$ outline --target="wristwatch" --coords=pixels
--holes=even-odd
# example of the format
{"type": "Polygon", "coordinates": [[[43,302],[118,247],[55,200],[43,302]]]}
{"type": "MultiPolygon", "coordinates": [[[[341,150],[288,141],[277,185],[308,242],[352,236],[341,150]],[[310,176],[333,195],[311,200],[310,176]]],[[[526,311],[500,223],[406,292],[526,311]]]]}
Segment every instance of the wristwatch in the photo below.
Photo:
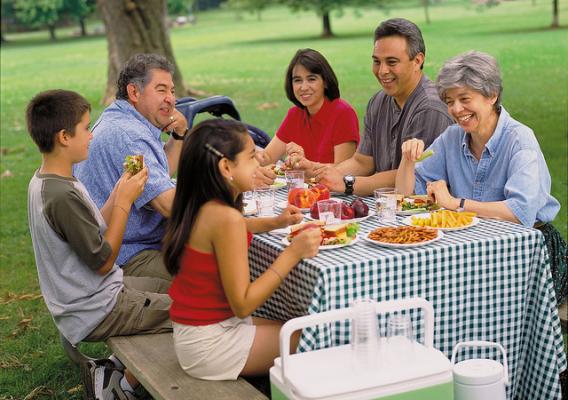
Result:
{"type": "Polygon", "coordinates": [[[183,135],[180,135],[175,132],[175,130],[170,131],[171,136],[176,140],[184,140],[186,134],[188,133],[189,129],[190,128],[186,128],[183,135]]]}
{"type": "Polygon", "coordinates": [[[343,192],[347,195],[351,195],[353,194],[354,184],[356,179],[355,176],[351,175],[347,175],[343,177],[343,179],[345,186],[345,192],[343,192]]]}
{"type": "Polygon", "coordinates": [[[459,212],[463,212],[464,211],[465,201],[466,200],[465,198],[461,198],[460,201],[459,206],[455,211],[459,212]]]}

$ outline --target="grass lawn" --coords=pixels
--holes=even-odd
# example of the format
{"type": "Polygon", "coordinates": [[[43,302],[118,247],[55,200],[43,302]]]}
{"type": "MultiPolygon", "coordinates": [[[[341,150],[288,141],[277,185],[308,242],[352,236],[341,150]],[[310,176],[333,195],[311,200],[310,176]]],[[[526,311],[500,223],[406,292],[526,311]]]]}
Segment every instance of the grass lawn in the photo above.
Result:
{"type": "MultiPolygon", "coordinates": [[[[327,57],[339,78],[343,97],[355,107],[362,125],[366,103],[379,86],[371,71],[372,32],[380,21],[397,15],[417,22],[423,31],[427,48],[425,71],[433,80],[444,60],[458,53],[473,49],[489,52],[497,58],[502,68],[504,83],[503,103],[512,116],[534,129],[545,155],[553,180],[552,193],[563,205],[555,223],[566,239],[568,195],[567,183],[568,81],[568,29],[548,30],[551,19],[551,0],[519,0],[481,11],[461,3],[430,8],[431,24],[425,24],[423,10],[418,8],[383,11],[371,9],[355,13],[347,9],[342,18],[332,17],[332,25],[337,37],[330,40],[320,39],[321,21],[312,13],[291,14],[285,9],[277,8],[266,11],[259,22],[252,14],[237,20],[231,12],[221,11],[199,14],[198,25],[172,29],[171,37],[178,64],[188,85],[211,94],[229,95],[235,102],[244,120],[273,134],[290,106],[283,89],[284,72],[291,57],[298,48],[311,47],[320,51],[327,57]]],[[[22,398],[37,388],[49,398],[78,398],[79,373],[62,354],[55,328],[41,298],[27,224],[26,194],[29,178],[40,163],[40,156],[26,132],[24,114],[26,103],[39,91],[54,88],[65,88],[79,91],[93,104],[93,121],[104,108],[99,104],[106,83],[107,57],[105,37],[72,38],[67,30],[60,30],[58,43],[48,43],[46,32],[8,35],[10,42],[1,48],[0,135],[0,174],[11,175],[0,180],[0,400],[22,398]]],[[[560,24],[567,25],[568,1],[560,1],[560,24]]],[[[105,352],[104,345],[86,345],[87,351],[98,356],[105,352]]]]}

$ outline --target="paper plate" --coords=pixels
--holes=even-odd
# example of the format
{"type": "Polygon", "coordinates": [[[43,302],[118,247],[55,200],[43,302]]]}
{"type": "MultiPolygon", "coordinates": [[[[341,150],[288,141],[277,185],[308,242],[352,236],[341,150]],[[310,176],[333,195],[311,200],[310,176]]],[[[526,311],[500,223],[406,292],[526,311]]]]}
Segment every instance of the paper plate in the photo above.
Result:
{"type": "Polygon", "coordinates": [[[422,246],[427,245],[433,242],[440,240],[444,235],[441,230],[437,230],[437,236],[434,238],[426,241],[411,243],[393,243],[381,241],[374,240],[369,238],[368,234],[363,237],[363,241],[364,240],[375,245],[379,245],[384,247],[397,248],[402,248],[422,246]]]}
{"type": "MultiPolygon", "coordinates": [[[[336,249],[352,245],[358,242],[360,237],[356,236],[351,242],[347,244],[327,245],[321,245],[319,246],[319,250],[327,250],[336,249]]],[[[282,243],[287,246],[291,243],[290,242],[287,237],[282,238],[282,243]]]]}

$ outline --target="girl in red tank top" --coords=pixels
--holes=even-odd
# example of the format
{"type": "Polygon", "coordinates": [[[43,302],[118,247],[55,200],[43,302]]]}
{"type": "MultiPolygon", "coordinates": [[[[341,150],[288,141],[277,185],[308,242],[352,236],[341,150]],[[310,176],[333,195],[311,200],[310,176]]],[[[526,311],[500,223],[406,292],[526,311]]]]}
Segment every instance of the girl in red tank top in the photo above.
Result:
{"type": "Polygon", "coordinates": [[[170,292],[172,303],[170,314],[174,327],[174,341],[176,353],[181,366],[190,375],[204,379],[235,379],[240,375],[266,374],[279,353],[278,340],[281,322],[265,320],[250,316],[278,287],[290,271],[302,258],[316,256],[320,240],[320,230],[308,230],[290,244],[261,276],[251,283],[248,262],[248,247],[253,233],[284,227],[297,223],[302,219],[298,209],[290,207],[277,217],[245,219],[242,214],[242,193],[253,189],[253,177],[258,164],[255,154],[255,146],[244,125],[236,121],[220,120],[209,120],[196,125],[183,144],[178,169],[177,185],[172,211],[164,239],[164,258],[167,269],[174,277],[170,292]]]}

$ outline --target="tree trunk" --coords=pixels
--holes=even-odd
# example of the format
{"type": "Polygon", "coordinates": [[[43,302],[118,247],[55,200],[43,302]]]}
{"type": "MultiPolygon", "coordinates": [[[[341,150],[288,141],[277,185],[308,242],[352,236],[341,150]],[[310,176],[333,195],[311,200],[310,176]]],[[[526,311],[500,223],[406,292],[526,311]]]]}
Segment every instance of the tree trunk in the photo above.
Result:
{"type": "Polygon", "coordinates": [[[324,12],[322,17],[323,21],[323,28],[322,37],[326,38],[334,36],[331,29],[331,25],[329,11],[325,11],[327,12],[324,12]]]}
{"type": "Polygon", "coordinates": [[[81,17],[80,19],[79,17],[79,21],[81,36],[83,37],[87,36],[86,26],[85,22],[85,18],[81,17]]]}
{"type": "Polygon", "coordinates": [[[558,28],[559,26],[559,15],[558,4],[558,0],[553,0],[553,15],[551,27],[554,28],[558,28]]]}
{"type": "Polygon", "coordinates": [[[429,9],[429,0],[422,0],[423,5],[425,14],[426,23],[429,24],[430,24],[429,9]]]}
{"type": "Polygon", "coordinates": [[[55,26],[56,25],[48,25],[48,29],[51,41],[56,41],[55,26]]]}
{"type": "Polygon", "coordinates": [[[187,93],[183,81],[182,75],[174,56],[165,22],[165,17],[164,13],[166,0],[97,0],[97,7],[105,27],[108,47],[108,73],[106,90],[102,102],[104,104],[108,104],[114,100],[118,75],[124,63],[133,55],[139,53],[152,53],[159,54],[165,57],[175,66],[174,81],[177,97],[184,97],[187,93]]]}

